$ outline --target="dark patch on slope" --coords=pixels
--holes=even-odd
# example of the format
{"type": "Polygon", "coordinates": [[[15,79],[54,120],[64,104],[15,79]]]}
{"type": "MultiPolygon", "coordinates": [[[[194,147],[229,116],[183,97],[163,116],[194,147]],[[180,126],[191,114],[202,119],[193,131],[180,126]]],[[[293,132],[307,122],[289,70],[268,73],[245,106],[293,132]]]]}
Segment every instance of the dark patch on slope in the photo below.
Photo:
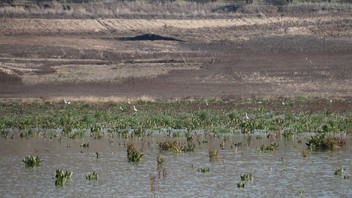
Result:
{"type": "Polygon", "coordinates": [[[156,34],[142,34],[144,35],[140,35],[132,37],[123,37],[118,40],[127,41],[161,41],[176,41],[183,42],[182,40],[170,37],[161,36],[156,34]]]}

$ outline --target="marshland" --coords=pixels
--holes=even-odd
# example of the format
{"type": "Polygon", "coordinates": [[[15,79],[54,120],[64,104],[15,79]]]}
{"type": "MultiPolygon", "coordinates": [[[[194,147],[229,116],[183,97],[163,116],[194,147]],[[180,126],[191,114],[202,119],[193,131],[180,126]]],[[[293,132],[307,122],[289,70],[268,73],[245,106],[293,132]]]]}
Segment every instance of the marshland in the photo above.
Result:
{"type": "Polygon", "coordinates": [[[244,98],[224,101],[219,99],[145,100],[112,101],[103,103],[95,102],[58,100],[52,101],[4,101],[0,102],[1,116],[1,190],[0,194],[10,197],[17,196],[61,196],[65,195],[94,197],[99,196],[159,197],[188,196],[231,196],[235,195],[258,196],[297,196],[303,194],[307,196],[348,196],[351,192],[351,167],[352,151],[351,144],[352,116],[351,112],[352,100],[347,98],[308,98],[244,98]],[[38,161],[36,166],[27,166],[38,161]],[[324,105],[325,109],[315,108],[324,105]],[[11,190],[16,185],[17,191],[11,190]]]}
{"type": "Polygon", "coordinates": [[[351,185],[352,139],[352,33],[351,2],[347,0],[316,1],[296,0],[228,0],[206,1],[187,0],[169,1],[140,0],[136,1],[102,0],[7,0],[0,3],[0,197],[243,197],[349,197],[352,193],[351,185]]]}

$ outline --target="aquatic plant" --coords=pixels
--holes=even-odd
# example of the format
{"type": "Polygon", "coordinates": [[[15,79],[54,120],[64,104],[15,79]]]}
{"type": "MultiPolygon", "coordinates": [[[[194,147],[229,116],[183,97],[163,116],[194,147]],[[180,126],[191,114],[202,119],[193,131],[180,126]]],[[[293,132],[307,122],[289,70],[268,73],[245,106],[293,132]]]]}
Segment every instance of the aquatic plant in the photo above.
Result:
{"type": "Polygon", "coordinates": [[[102,127],[100,125],[96,125],[91,128],[91,132],[90,136],[94,138],[95,139],[102,139],[104,135],[102,131],[102,127]]]}
{"type": "Polygon", "coordinates": [[[254,178],[252,174],[250,173],[244,173],[246,174],[240,175],[241,181],[237,183],[237,187],[240,188],[245,188],[247,184],[247,183],[253,181],[254,178]]]}
{"type": "Polygon", "coordinates": [[[98,173],[94,171],[92,172],[90,172],[86,174],[86,180],[92,181],[90,180],[92,180],[96,181],[98,178],[98,173]]]}
{"type": "Polygon", "coordinates": [[[150,174],[150,178],[151,188],[151,192],[154,193],[155,193],[155,189],[156,177],[155,175],[150,174]]]}
{"type": "Polygon", "coordinates": [[[89,148],[89,142],[85,143],[83,143],[79,146],[85,148],[89,148]]]}
{"type": "Polygon", "coordinates": [[[294,133],[291,131],[287,131],[283,133],[284,138],[287,140],[292,141],[294,138],[294,133]]]}
{"type": "Polygon", "coordinates": [[[172,150],[176,153],[185,152],[189,152],[194,151],[196,147],[194,143],[192,142],[182,143],[178,141],[170,142],[172,141],[164,141],[159,143],[159,149],[163,151],[168,151],[172,150]]]}
{"type": "Polygon", "coordinates": [[[268,145],[263,145],[260,147],[260,151],[264,152],[273,151],[277,150],[279,146],[277,143],[272,143],[268,145]]]}
{"type": "Polygon", "coordinates": [[[225,142],[221,142],[220,145],[221,150],[224,150],[225,148],[225,142]]]}
{"type": "Polygon", "coordinates": [[[63,171],[64,170],[57,169],[55,173],[55,185],[58,186],[64,186],[68,180],[70,180],[73,174],[73,172],[67,170],[63,171]]]}
{"type": "Polygon", "coordinates": [[[194,151],[196,146],[194,145],[196,144],[191,143],[187,143],[181,146],[181,151],[186,152],[190,152],[194,151]]]}
{"type": "Polygon", "coordinates": [[[219,154],[218,150],[214,149],[210,149],[209,151],[209,155],[210,161],[213,161],[211,162],[216,161],[218,160],[218,152],[219,154]]]}
{"type": "Polygon", "coordinates": [[[77,139],[77,138],[81,139],[84,138],[85,134],[85,130],[81,129],[76,129],[78,130],[73,130],[69,133],[67,134],[69,138],[73,139],[77,139]]]}
{"type": "Polygon", "coordinates": [[[239,125],[242,133],[245,134],[253,133],[256,128],[256,126],[255,121],[251,120],[247,120],[249,119],[245,120],[239,125]]]}
{"type": "Polygon", "coordinates": [[[343,168],[338,168],[337,171],[336,169],[334,174],[338,176],[341,176],[342,178],[344,170],[343,168]]]}
{"type": "Polygon", "coordinates": [[[21,132],[20,134],[20,138],[23,139],[24,138],[28,138],[28,136],[29,136],[27,132],[21,132]]]}
{"type": "Polygon", "coordinates": [[[218,134],[239,131],[246,134],[255,132],[255,130],[268,132],[285,131],[284,136],[287,134],[288,139],[292,135],[303,132],[335,133],[352,131],[352,127],[351,123],[352,117],[351,111],[342,112],[321,112],[317,110],[313,112],[305,112],[297,111],[314,102],[319,102],[324,101],[320,99],[304,100],[294,98],[281,100],[283,99],[257,100],[249,99],[234,100],[233,102],[223,101],[216,101],[204,109],[206,99],[188,100],[186,99],[174,101],[159,100],[154,102],[142,102],[138,101],[139,109],[144,109],[131,117],[131,106],[127,102],[107,103],[96,103],[76,102],[69,105],[65,104],[50,103],[33,103],[1,102],[0,129],[16,128],[20,129],[23,133],[20,137],[25,138],[29,136],[28,129],[62,129],[64,135],[73,138],[79,138],[84,134],[79,132],[93,129],[92,137],[99,139],[103,137],[102,129],[111,127],[122,136],[128,137],[145,135],[145,129],[159,130],[169,128],[171,136],[182,137],[187,132],[194,130],[202,130],[211,131],[218,134]],[[17,112],[20,108],[21,113],[13,117],[13,112],[17,112]],[[295,108],[288,105],[281,105],[283,101],[286,104],[294,104],[295,108]],[[174,131],[171,129],[185,129],[185,131],[174,131]],[[236,111],[232,104],[236,103],[236,111]],[[120,107],[126,110],[121,111],[120,107]],[[247,117],[243,116],[248,112],[247,117]]]}
{"type": "Polygon", "coordinates": [[[1,132],[1,137],[6,138],[4,139],[8,138],[8,134],[9,134],[7,131],[3,130],[2,131],[0,126],[0,132],[1,130],[0,134],[1,132]]]}
{"type": "Polygon", "coordinates": [[[304,190],[302,189],[300,189],[299,192],[300,195],[303,195],[304,194],[304,190]]]}
{"type": "Polygon", "coordinates": [[[346,142],[343,138],[334,137],[326,135],[327,134],[324,134],[320,135],[312,136],[306,145],[307,145],[310,150],[315,151],[323,151],[332,150],[345,146],[346,142]]]}
{"type": "Polygon", "coordinates": [[[159,145],[159,149],[164,151],[168,151],[172,149],[173,148],[173,144],[176,142],[166,141],[164,142],[160,142],[159,145]]]}
{"type": "Polygon", "coordinates": [[[128,143],[127,153],[128,161],[131,162],[139,162],[141,161],[143,157],[143,153],[137,150],[133,144],[131,142],[129,145],[128,143]]]}
{"type": "Polygon", "coordinates": [[[208,167],[202,167],[198,169],[198,172],[205,173],[209,172],[210,170],[210,168],[208,167]]]}
{"type": "Polygon", "coordinates": [[[157,157],[157,164],[158,168],[163,167],[166,160],[164,157],[159,154],[157,157]]]}
{"type": "Polygon", "coordinates": [[[237,183],[237,187],[240,188],[245,188],[246,186],[246,182],[242,181],[241,181],[237,183]]]}
{"type": "Polygon", "coordinates": [[[253,181],[253,175],[250,173],[246,173],[240,176],[241,180],[241,181],[250,182],[248,181],[253,181]]]}
{"type": "Polygon", "coordinates": [[[308,157],[309,153],[309,150],[303,150],[302,153],[303,158],[304,158],[308,157]]]}
{"type": "Polygon", "coordinates": [[[38,156],[26,156],[22,161],[27,165],[25,166],[32,167],[39,166],[40,164],[43,160],[38,156]]]}

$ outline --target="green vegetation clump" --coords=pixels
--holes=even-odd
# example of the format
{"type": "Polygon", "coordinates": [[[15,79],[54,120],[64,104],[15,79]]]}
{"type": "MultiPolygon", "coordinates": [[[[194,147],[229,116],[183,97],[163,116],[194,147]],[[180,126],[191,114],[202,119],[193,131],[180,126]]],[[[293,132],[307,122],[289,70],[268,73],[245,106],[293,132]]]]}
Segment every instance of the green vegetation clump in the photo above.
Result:
{"type": "Polygon", "coordinates": [[[245,188],[248,182],[252,182],[254,178],[252,174],[250,173],[246,173],[240,176],[241,180],[241,181],[237,183],[237,187],[240,188],[245,188]]]}
{"type": "Polygon", "coordinates": [[[210,170],[210,168],[208,167],[201,167],[203,168],[199,168],[198,171],[198,172],[205,173],[209,172],[210,170]]]}
{"type": "Polygon", "coordinates": [[[159,166],[163,166],[166,160],[164,157],[159,154],[157,157],[157,165],[159,166]]]}
{"type": "Polygon", "coordinates": [[[27,165],[25,166],[32,167],[39,166],[40,164],[43,160],[38,156],[26,156],[22,161],[27,165]]]}
{"type": "Polygon", "coordinates": [[[250,173],[246,173],[240,176],[241,180],[242,181],[246,182],[253,181],[253,175],[250,173]]]}
{"type": "Polygon", "coordinates": [[[127,153],[128,161],[131,162],[139,162],[141,161],[143,157],[143,153],[137,150],[133,144],[129,144],[127,149],[127,153]]]}
{"type": "Polygon", "coordinates": [[[273,151],[277,150],[279,146],[277,143],[272,143],[268,145],[263,145],[260,147],[260,151],[264,152],[273,151]]]}
{"type": "MultiPolygon", "coordinates": [[[[68,105],[60,103],[45,103],[35,102],[30,104],[17,102],[0,102],[1,113],[0,118],[0,129],[19,129],[21,138],[29,138],[36,130],[57,129],[62,130],[62,135],[72,138],[83,138],[86,131],[91,131],[92,138],[101,139],[104,135],[103,130],[111,131],[125,138],[141,137],[149,133],[167,130],[172,137],[180,137],[185,133],[196,130],[214,133],[218,135],[226,133],[243,133],[248,134],[256,132],[271,132],[284,131],[284,137],[292,140],[295,134],[307,132],[328,133],[335,133],[352,131],[352,111],[336,112],[317,110],[310,112],[303,112],[313,103],[325,104],[321,99],[285,99],[285,105],[278,99],[263,100],[259,99],[226,101],[208,100],[208,106],[201,100],[190,100],[168,101],[160,100],[153,102],[136,101],[132,104],[143,111],[134,112],[132,106],[126,102],[93,103],[77,102],[68,105]],[[21,108],[21,114],[15,113],[21,108]],[[124,112],[119,108],[123,106],[124,112]]],[[[172,150],[172,142],[161,146],[161,150],[172,150]]],[[[188,144],[187,150],[192,150],[192,146],[188,144]]],[[[7,133],[2,133],[5,138],[7,133]]]]}
{"type": "Polygon", "coordinates": [[[218,159],[218,152],[219,154],[218,150],[214,149],[210,149],[209,152],[209,157],[211,162],[217,161],[218,159]]]}
{"type": "Polygon", "coordinates": [[[86,174],[86,180],[92,181],[92,180],[96,181],[98,178],[98,173],[94,171],[92,172],[90,172],[86,174]]]}
{"type": "Polygon", "coordinates": [[[325,151],[332,150],[345,146],[346,142],[343,138],[338,137],[334,137],[324,134],[320,135],[312,136],[310,139],[306,144],[310,150],[315,151],[325,151]]]}
{"type": "Polygon", "coordinates": [[[342,178],[344,170],[343,168],[338,168],[335,172],[334,174],[338,176],[341,176],[342,178]]]}
{"type": "Polygon", "coordinates": [[[195,144],[191,142],[183,143],[182,143],[178,141],[164,141],[159,143],[159,149],[163,151],[168,151],[173,150],[175,153],[188,152],[194,151],[196,146],[195,145],[195,144]]]}
{"type": "Polygon", "coordinates": [[[58,186],[64,186],[68,180],[70,180],[73,174],[73,172],[69,171],[65,171],[58,169],[57,169],[55,173],[55,185],[58,186]]]}

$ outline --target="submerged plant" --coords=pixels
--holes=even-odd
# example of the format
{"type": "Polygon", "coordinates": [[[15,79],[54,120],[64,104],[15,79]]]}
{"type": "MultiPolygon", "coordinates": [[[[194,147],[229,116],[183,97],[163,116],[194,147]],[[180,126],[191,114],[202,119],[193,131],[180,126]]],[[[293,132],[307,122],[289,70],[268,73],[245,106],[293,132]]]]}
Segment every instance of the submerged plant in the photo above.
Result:
{"type": "Polygon", "coordinates": [[[284,132],[283,135],[285,139],[290,141],[294,139],[294,133],[291,131],[287,131],[289,132],[284,132]]]}
{"type": "Polygon", "coordinates": [[[82,143],[80,146],[80,147],[87,148],[89,147],[89,143],[82,143]]]}
{"type": "Polygon", "coordinates": [[[139,162],[141,161],[143,157],[143,153],[137,150],[133,144],[129,144],[127,149],[127,153],[128,161],[131,162],[139,162]]]}
{"type": "Polygon", "coordinates": [[[240,176],[241,180],[241,181],[250,182],[248,181],[253,181],[253,175],[250,173],[246,173],[240,176]]]}
{"type": "Polygon", "coordinates": [[[163,167],[166,160],[164,157],[159,154],[157,157],[157,164],[158,168],[161,167],[163,167]]]}
{"type": "Polygon", "coordinates": [[[89,135],[95,139],[102,139],[104,135],[104,132],[103,134],[101,126],[97,125],[95,127],[94,125],[91,129],[91,134],[89,135]]]}
{"type": "Polygon", "coordinates": [[[20,135],[21,140],[23,138],[28,138],[28,133],[26,132],[21,132],[20,135]]]}
{"type": "Polygon", "coordinates": [[[186,152],[190,152],[194,151],[195,147],[195,144],[191,143],[187,143],[187,144],[181,146],[181,151],[186,152]]]}
{"type": "Polygon", "coordinates": [[[303,158],[304,158],[308,157],[309,153],[309,150],[303,150],[302,153],[303,158]]]}
{"type": "Polygon", "coordinates": [[[94,171],[92,172],[90,172],[86,174],[86,180],[92,181],[90,180],[92,180],[96,181],[98,178],[98,173],[94,171]]]}
{"type": "Polygon", "coordinates": [[[210,171],[210,168],[208,167],[201,167],[203,168],[199,168],[198,171],[198,172],[205,173],[210,171]]]}
{"type": "Polygon", "coordinates": [[[246,184],[246,182],[242,181],[241,181],[237,183],[237,187],[240,188],[245,188],[246,184]]]}
{"type": "Polygon", "coordinates": [[[175,142],[167,141],[163,142],[160,142],[159,145],[159,149],[164,151],[168,151],[172,149],[174,144],[175,144],[175,142]]]}
{"type": "Polygon", "coordinates": [[[32,167],[39,166],[40,164],[43,160],[38,156],[26,156],[22,161],[27,165],[25,166],[32,167]]]}
{"type": "Polygon", "coordinates": [[[342,177],[344,170],[343,168],[338,168],[335,172],[334,174],[338,176],[341,176],[342,177]]]}
{"type": "Polygon", "coordinates": [[[209,155],[210,161],[217,161],[218,159],[218,152],[219,154],[218,150],[214,149],[210,149],[209,151],[209,155]]]}
{"type": "Polygon", "coordinates": [[[69,171],[65,171],[58,169],[57,169],[55,173],[55,185],[58,186],[64,186],[67,181],[70,180],[73,174],[73,172],[69,171]]]}
{"type": "Polygon", "coordinates": [[[241,181],[237,183],[237,187],[240,188],[246,188],[244,187],[248,184],[246,183],[253,181],[253,175],[250,173],[246,173],[242,175],[240,175],[241,181]]]}
{"type": "Polygon", "coordinates": [[[269,145],[263,145],[260,147],[260,151],[265,152],[270,151],[274,151],[278,149],[279,145],[277,143],[273,143],[269,145]]]}
{"type": "Polygon", "coordinates": [[[345,146],[346,142],[344,139],[336,137],[328,136],[325,134],[320,135],[312,136],[306,145],[307,145],[310,150],[317,151],[323,151],[332,150],[345,146]]]}
{"type": "Polygon", "coordinates": [[[160,142],[159,145],[159,149],[165,151],[173,150],[175,153],[188,152],[194,151],[195,147],[196,147],[194,143],[192,142],[183,143],[176,141],[172,142],[170,141],[166,141],[164,142],[160,142]]]}

